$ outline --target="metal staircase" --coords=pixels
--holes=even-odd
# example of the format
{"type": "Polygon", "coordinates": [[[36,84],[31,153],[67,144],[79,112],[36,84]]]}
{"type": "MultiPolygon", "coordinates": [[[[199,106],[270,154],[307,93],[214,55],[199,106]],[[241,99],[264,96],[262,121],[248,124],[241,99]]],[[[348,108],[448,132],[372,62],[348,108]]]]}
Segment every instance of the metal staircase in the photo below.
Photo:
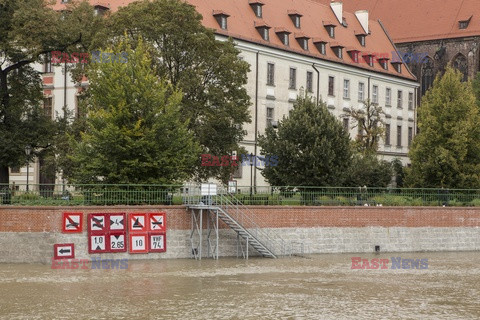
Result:
{"type": "MultiPolygon", "coordinates": [[[[285,242],[280,235],[273,231],[267,223],[255,215],[248,207],[244,205],[233,195],[221,190],[216,195],[208,196],[201,196],[200,191],[196,188],[189,187],[187,192],[184,195],[184,202],[192,212],[192,230],[191,237],[193,254],[197,258],[199,249],[201,259],[201,248],[203,224],[202,221],[202,212],[207,211],[209,215],[208,221],[217,221],[212,228],[208,224],[208,230],[215,230],[217,235],[216,246],[208,249],[217,254],[218,259],[218,219],[222,221],[230,228],[237,233],[237,239],[242,238],[246,244],[246,258],[248,258],[248,247],[251,246],[264,257],[275,258],[282,256],[287,255],[285,242]],[[192,242],[193,233],[197,233],[200,239],[200,244],[192,242]]],[[[211,244],[210,236],[212,231],[208,231],[208,243],[211,244]]]]}

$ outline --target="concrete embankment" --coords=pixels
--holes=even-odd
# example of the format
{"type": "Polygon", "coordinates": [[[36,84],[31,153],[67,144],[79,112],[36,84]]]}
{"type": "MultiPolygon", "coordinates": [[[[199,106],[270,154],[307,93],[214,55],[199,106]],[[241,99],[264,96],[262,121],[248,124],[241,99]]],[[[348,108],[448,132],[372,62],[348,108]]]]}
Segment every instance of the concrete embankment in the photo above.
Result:
{"type": "MultiPolygon", "coordinates": [[[[53,244],[73,243],[75,247],[75,259],[89,259],[100,256],[107,259],[147,259],[190,258],[192,254],[190,238],[192,225],[192,216],[184,206],[116,206],[88,207],[23,207],[5,206],[0,208],[0,262],[31,263],[50,263],[54,253],[53,244]],[[87,214],[92,213],[147,213],[166,211],[166,252],[142,254],[116,253],[88,254],[87,214]],[[62,233],[63,212],[83,213],[83,227],[80,233],[62,233]]],[[[448,251],[465,251],[480,250],[480,208],[446,207],[298,207],[276,206],[251,206],[250,208],[263,224],[285,240],[287,244],[299,247],[301,242],[308,253],[351,253],[373,252],[376,245],[383,252],[448,251]]],[[[219,256],[235,256],[237,251],[236,233],[220,223],[219,240],[219,256]]],[[[203,233],[206,237],[206,218],[203,233]]],[[[203,253],[207,252],[205,242],[203,253]]],[[[254,249],[250,249],[250,253],[254,254],[254,249]]]]}

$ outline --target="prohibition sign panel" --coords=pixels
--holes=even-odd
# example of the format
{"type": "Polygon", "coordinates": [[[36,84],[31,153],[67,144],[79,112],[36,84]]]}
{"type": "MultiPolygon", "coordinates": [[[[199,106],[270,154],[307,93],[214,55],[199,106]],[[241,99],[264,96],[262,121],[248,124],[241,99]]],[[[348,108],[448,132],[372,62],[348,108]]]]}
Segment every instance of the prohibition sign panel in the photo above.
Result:
{"type": "Polygon", "coordinates": [[[108,220],[107,218],[108,223],[108,227],[110,231],[115,232],[125,232],[126,230],[126,214],[124,213],[112,213],[108,215],[108,220]]]}
{"type": "Polygon", "coordinates": [[[137,234],[133,233],[135,234],[130,233],[129,236],[129,253],[148,253],[148,235],[147,233],[137,234]]]}
{"type": "Polygon", "coordinates": [[[114,253],[115,252],[125,252],[127,251],[126,238],[126,234],[127,233],[124,232],[120,233],[110,233],[108,236],[109,243],[110,247],[110,252],[114,253]]]}
{"type": "Polygon", "coordinates": [[[66,243],[64,244],[54,244],[54,259],[70,259],[74,258],[74,244],[72,243],[66,243]]]}
{"type": "Polygon", "coordinates": [[[149,252],[166,252],[166,234],[164,233],[156,233],[150,232],[149,235],[149,252]]]}
{"type": "Polygon", "coordinates": [[[148,217],[149,225],[149,231],[156,232],[165,232],[166,230],[166,214],[165,212],[162,212],[158,213],[149,213],[148,217]]]}
{"type": "Polygon", "coordinates": [[[147,230],[147,214],[145,213],[130,213],[128,218],[129,224],[129,231],[132,232],[146,232],[147,230]]]}
{"type": "Polygon", "coordinates": [[[93,234],[88,236],[88,251],[90,254],[95,253],[105,253],[110,252],[110,247],[108,242],[107,241],[107,234],[93,234]]]}
{"type": "Polygon", "coordinates": [[[107,221],[106,223],[107,218],[107,214],[95,213],[93,213],[88,215],[88,229],[89,233],[105,233],[107,229],[107,221]]]}
{"type": "Polygon", "coordinates": [[[63,212],[62,227],[62,232],[65,233],[81,233],[83,228],[83,213],[75,213],[63,212]]]}

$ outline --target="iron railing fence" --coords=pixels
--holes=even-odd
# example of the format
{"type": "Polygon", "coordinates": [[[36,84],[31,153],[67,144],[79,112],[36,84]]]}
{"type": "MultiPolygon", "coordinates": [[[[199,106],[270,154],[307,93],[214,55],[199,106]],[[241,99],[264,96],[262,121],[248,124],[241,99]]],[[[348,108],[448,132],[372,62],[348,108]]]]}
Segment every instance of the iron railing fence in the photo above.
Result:
{"type": "MultiPolygon", "coordinates": [[[[374,188],[325,187],[285,186],[273,187],[269,186],[261,187],[238,186],[234,192],[230,194],[231,201],[245,205],[325,206],[357,206],[361,205],[408,206],[480,206],[480,189],[454,189],[374,188]]],[[[82,205],[179,205],[184,204],[188,201],[199,201],[201,197],[186,197],[195,186],[183,185],[163,185],[101,184],[77,185],[29,184],[27,192],[27,184],[0,184],[0,205],[65,205],[69,206],[82,205]]]]}

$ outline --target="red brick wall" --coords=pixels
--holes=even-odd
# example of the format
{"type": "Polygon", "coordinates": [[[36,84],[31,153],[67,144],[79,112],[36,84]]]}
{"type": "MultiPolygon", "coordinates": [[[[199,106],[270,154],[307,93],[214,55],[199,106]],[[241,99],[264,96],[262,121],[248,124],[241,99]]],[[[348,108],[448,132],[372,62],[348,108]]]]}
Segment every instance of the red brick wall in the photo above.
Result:
{"type": "MultiPolygon", "coordinates": [[[[422,207],[321,207],[253,206],[249,208],[255,213],[260,225],[265,227],[282,228],[341,227],[368,227],[372,226],[387,227],[480,227],[480,208],[422,207]]],[[[190,213],[182,206],[170,206],[163,208],[151,206],[117,206],[115,207],[0,207],[0,232],[61,232],[62,218],[62,212],[84,212],[84,232],[86,229],[87,213],[140,212],[152,212],[167,211],[167,229],[184,230],[191,228],[190,213]]]]}

